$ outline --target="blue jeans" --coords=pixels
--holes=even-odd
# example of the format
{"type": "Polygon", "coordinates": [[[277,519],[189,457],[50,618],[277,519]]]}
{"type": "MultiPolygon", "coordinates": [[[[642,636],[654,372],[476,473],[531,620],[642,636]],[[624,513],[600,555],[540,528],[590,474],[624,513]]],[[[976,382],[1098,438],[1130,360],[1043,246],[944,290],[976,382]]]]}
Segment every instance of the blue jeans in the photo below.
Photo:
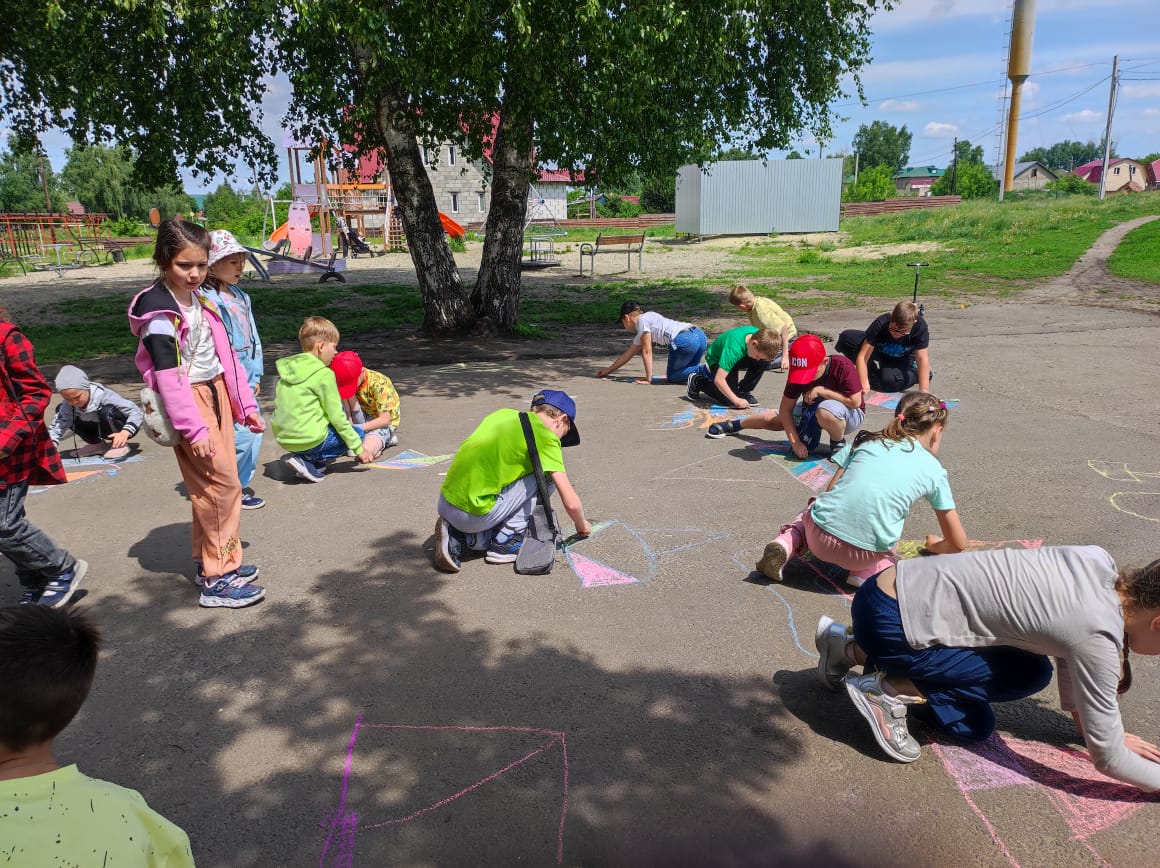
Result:
{"type": "MultiPolygon", "coordinates": [[[[338,434],[334,427],[330,426],[324,439],[319,445],[309,450],[293,453],[321,468],[325,463],[346,455],[349,449],[345,442],[338,434]]],[[[364,436],[364,431],[361,425],[351,425],[361,440],[364,436]]]]}
{"type": "Polygon", "coordinates": [[[916,714],[935,726],[966,739],[983,740],[994,731],[995,719],[990,703],[1018,700],[1042,691],[1051,681],[1053,668],[1048,658],[1009,646],[970,648],[936,646],[914,650],[905,637],[898,601],[881,591],[874,575],[857,590],[851,610],[855,641],[867,655],[866,671],[876,668],[891,676],[909,678],[928,700],[926,704],[912,707],[916,714]]]}
{"type": "Polygon", "coordinates": [[[239,479],[243,488],[248,487],[256,472],[263,434],[252,432],[247,425],[235,423],[234,430],[235,449],[239,479]]]}
{"type": "Polygon", "coordinates": [[[669,383],[684,384],[690,374],[698,369],[707,347],[707,339],[703,330],[696,326],[675,336],[668,350],[668,354],[666,378],[669,383]]]}
{"type": "MultiPolygon", "coordinates": [[[[451,504],[441,494],[437,506],[438,515],[456,529],[466,535],[468,547],[476,551],[485,551],[495,537],[521,535],[526,531],[530,517],[538,501],[538,490],[534,474],[529,474],[509,484],[499,493],[491,510],[486,515],[478,515],[466,512],[451,504]]],[[[549,498],[554,493],[555,487],[549,480],[547,484],[549,498]]]]}
{"type": "Polygon", "coordinates": [[[43,588],[48,582],[73,569],[77,562],[68,552],[62,549],[44,532],[28,521],[24,507],[29,482],[23,481],[0,486],[0,552],[14,564],[17,577],[21,585],[28,588],[43,588]]]}

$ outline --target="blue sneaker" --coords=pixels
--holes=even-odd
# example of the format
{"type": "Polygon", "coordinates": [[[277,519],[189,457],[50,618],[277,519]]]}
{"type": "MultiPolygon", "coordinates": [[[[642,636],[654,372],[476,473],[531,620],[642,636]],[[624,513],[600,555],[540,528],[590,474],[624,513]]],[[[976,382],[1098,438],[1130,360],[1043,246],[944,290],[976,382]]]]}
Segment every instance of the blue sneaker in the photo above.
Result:
{"type": "Polygon", "coordinates": [[[454,573],[459,572],[465,544],[464,534],[452,526],[440,516],[435,525],[434,538],[435,545],[434,560],[437,569],[444,572],[454,573]]]}
{"type": "Polygon", "coordinates": [[[266,504],[264,499],[252,493],[243,492],[241,500],[241,508],[244,510],[251,510],[263,508],[266,504]]]}
{"type": "MultiPolygon", "coordinates": [[[[255,565],[242,564],[234,571],[228,573],[221,577],[230,580],[231,584],[238,586],[247,584],[255,580],[259,574],[259,568],[255,565]]],[[[206,576],[201,562],[197,562],[197,568],[196,577],[191,581],[198,586],[203,586],[206,576]]]]}
{"type": "Polygon", "coordinates": [[[23,592],[17,605],[23,605],[36,604],[40,599],[42,592],[42,588],[36,588],[26,587],[23,592]]]}
{"type": "Polygon", "coordinates": [[[260,586],[250,584],[234,585],[226,575],[215,580],[212,585],[204,587],[199,599],[199,606],[210,608],[215,607],[238,608],[246,607],[256,603],[263,599],[266,591],[260,586]]]}
{"type": "Polygon", "coordinates": [[[514,534],[505,542],[500,542],[493,540],[489,546],[485,556],[485,562],[493,564],[514,563],[516,560],[524,539],[523,534],[514,534]]]}
{"type": "Polygon", "coordinates": [[[54,608],[62,607],[72,598],[88,568],[88,564],[83,560],[77,559],[72,570],[66,572],[48,582],[37,600],[38,605],[54,608]]]}
{"type": "Polygon", "coordinates": [[[314,483],[323,481],[325,477],[325,472],[311,461],[302,455],[290,455],[285,459],[285,463],[301,478],[307,481],[314,483]]]}

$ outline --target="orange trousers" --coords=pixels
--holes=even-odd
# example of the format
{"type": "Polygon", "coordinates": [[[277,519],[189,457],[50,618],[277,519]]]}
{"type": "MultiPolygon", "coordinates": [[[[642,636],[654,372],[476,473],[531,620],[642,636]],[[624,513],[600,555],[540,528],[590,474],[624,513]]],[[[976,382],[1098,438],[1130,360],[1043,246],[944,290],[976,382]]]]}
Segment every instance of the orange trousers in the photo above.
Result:
{"type": "Polygon", "coordinates": [[[214,452],[213,458],[203,459],[196,456],[187,440],[183,438],[175,449],[177,459],[192,505],[192,551],[194,559],[201,561],[206,577],[218,577],[237,569],[242,563],[242,548],[240,533],[242,487],[237,473],[232,412],[223,379],[220,375],[213,380],[191,386],[196,405],[208,429],[214,452]]]}

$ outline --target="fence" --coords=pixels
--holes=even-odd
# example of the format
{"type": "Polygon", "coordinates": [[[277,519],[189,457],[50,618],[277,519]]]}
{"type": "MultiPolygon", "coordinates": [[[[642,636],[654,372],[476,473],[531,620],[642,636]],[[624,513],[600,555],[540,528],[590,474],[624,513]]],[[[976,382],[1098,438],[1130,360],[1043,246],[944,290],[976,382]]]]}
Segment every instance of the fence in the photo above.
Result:
{"type": "Polygon", "coordinates": [[[962,196],[909,197],[889,199],[871,202],[851,202],[843,203],[841,207],[841,217],[874,215],[914,209],[945,207],[961,203],[962,196]]]}

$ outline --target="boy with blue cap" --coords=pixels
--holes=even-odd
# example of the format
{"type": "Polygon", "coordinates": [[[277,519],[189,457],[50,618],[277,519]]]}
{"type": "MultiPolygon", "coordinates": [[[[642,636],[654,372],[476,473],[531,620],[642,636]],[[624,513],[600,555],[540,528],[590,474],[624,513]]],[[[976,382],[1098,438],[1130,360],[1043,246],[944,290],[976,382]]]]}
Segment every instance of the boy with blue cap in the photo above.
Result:
{"type": "MultiPolygon", "coordinates": [[[[443,572],[459,572],[462,557],[469,551],[484,552],[487,563],[513,563],[518,555],[530,517],[538,501],[537,484],[518,410],[502,409],[489,414],[459,448],[444,480],[437,506],[438,516],[435,528],[435,566],[443,572]]],[[[565,472],[561,448],[579,443],[580,437],[575,424],[576,408],[574,400],[564,392],[544,389],[532,398],[529,420],[549,492],[558,491],[564,509],[573,520],[577,533],[585,537],[592,532],[581,502],[565,472]]]]}

